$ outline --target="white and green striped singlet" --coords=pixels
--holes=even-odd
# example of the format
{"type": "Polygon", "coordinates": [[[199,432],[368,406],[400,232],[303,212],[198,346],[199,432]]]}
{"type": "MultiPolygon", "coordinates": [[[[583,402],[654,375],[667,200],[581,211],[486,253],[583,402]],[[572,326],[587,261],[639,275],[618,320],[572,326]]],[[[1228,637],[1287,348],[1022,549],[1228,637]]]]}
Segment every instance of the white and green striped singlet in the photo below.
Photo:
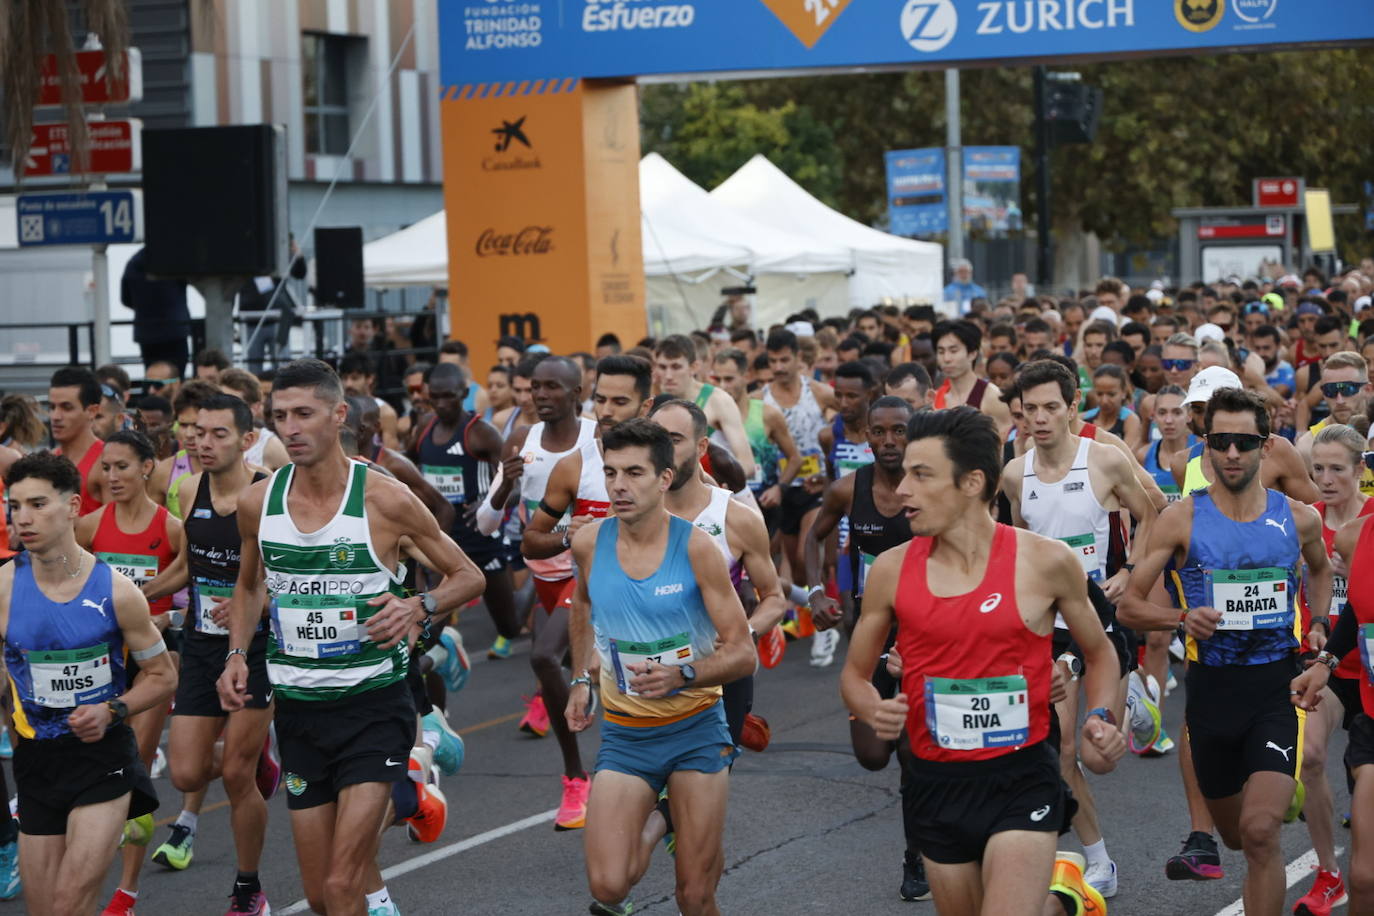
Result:
{"type": "Polygon", "coordinates": [[[268,590],[274,598],[267,661],[269,679],[279,697],[291,701],[331,701],[392,685],[404,679],[408,663],[405,642],[384,651],[368,640],[365,623],[378,609],[365,602],[385,592],[400,595],[404,566],[396,574],[386,569],[373,548],[365,506],[367,465],[354,462],[338,513],[318,531],[304,534],[297,528],[288,511],[287,498],[295,465],[288,464],[273,473],[261,517],[259,539],[268,590]]]}

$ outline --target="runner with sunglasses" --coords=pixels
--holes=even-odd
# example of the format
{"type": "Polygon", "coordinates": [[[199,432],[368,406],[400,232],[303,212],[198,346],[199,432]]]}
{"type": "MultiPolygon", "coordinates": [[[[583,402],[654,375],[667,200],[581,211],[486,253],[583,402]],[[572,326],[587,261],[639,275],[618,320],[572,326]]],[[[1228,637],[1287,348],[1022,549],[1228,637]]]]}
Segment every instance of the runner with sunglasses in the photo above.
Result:
{"type": "Polygon", "coordinates": [[[1143,630],[1173,630],[1182,618],[1188,645],[1186,724],[1198,787],[1227,847],[1244,851],[1248,867],[1243,893],[1245,912],[1254,916],[1277,916],[1282,911],[1286,884],[1278,836],[1282,822],[1296,816],[1301,797],[1295,778],[1301,767],[1301,731],[1305,710],[1316,704],[1301,696],[1298,710],[1292,692],[1303,635],[1295,600],[1304,560],[1309,568],[1305,584],[1313,611],[1325,615],[1331,600],[1331,568],[1322,538],[1320,517],[1310,508],[1262,485],[1261,459],[1274,448],[1267,409],[1257,395],[1234,387],[1213,387],[1205,412],[1206,458],[1216,481],[1166,509],[1154,527],[1117,614],[1122,623],[1143,630]],[[1151,601],[1150,590],[1172,561],[1171,589],[1181,610],[1151,601]]]}
{"type": "MultiPolygon", "coordinates": [[[[1310,472],[1313,468],[1313,442],[1322,429],[1334,424],[1349,424],[1353,416],[1364,415],[1371,390],[1368,375],[1368,367],[1363,357],[1356,353],[1341,351],[1327,358],[1322,366],[1320,390],[1322,399],[1330,414],[1318,423],[1311,425],[1297,441],[1296,446],[1310,472]]],[[[1374,496],[1374,472],[1366,468],[1360,480],[1360,491],[1366,496],[1374,496]]]]}

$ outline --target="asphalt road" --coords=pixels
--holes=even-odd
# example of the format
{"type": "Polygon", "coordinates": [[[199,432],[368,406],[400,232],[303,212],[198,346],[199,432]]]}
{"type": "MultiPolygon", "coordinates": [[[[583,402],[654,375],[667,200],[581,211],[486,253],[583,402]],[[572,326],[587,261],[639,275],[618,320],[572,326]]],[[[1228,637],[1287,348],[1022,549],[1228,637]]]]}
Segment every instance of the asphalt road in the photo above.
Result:
{"type": "MultiPolygon", "coordinates": [[[[830,669],[812,669],[804,645],[792,645],[782,665],[758,678],[754,711],[770,720],[773,743],[764,754],[744,753],[734,770],[725,844],[727,864],[718,895],[722,912],[910,914],[933,913],[932,904],[900,902],[902,843],[896,762],[880,773],[865,772],[850,756],[846,715],[838,695],[839,657],[830,669]]],[[[399,829],[390,831],[380,855],[394,899],[406,914],[584,914],[588,904],[580,832],[554,832],[551,819],[559,800],[559,761],[553,738],[535,739],[516,731],[522,696],[533,688],[524,641],[510,660],[490,662],[484,656],[495,630],[481,610],[466,613],[460,625],[475,662],[470,683],[452,699],[454,725],[465,735],[467,754],[463,771],[442,783],[449,802],[449,826],[439,842],[425,847],[410,843],[399,829]]],[[[1111,914],[1238,914],[1244,863],[1239,853],[1223,852],[1225,879],[1207,882],[1170,882],[1162,867],[1189,830],[1174,755],[1152,760],[1129,757],[1111,776],[1092,777],[1109,849],[1120,869],[1120,892],[1109,904],[1111,914]]],[[[215,787],[201,818],[194,863],[183,873],[148,865],[139,914],[223,914],[235,868],[223,791],[215,787]]],[[[284,797],[270,802],[271,818],[261,876],[276,913],[304,912],[284,797]]],[[[634,896],[637,913],[675,914],[671,859],[660,853],[634,896]]],[[[1309,862],[1299,859],[1311,848],[1303,823],[1283,828],[1283,851],[1290,875],[1289,907],[1310,885],[1309,862]]],[[[174,820],[180,802],[167,780],[159,780],[161,822],[174,820]]],[[[1178,734],[1182,705],[1177,692],[1165,713],[1170,734],[1178,734]]],[[[596,736],[581,738],[585,765],[595,762],[596,736]]],[[[1339,761],[1345,737],[1336,736],[1329,758],[1339,761]]],[[[22,903],[0,904],[0,915],[22,912],[22,903]]],[[[1338,815],[1347,803],[1342,779],[1337,794],[1338,815]]],[[[1348,845],[1348,832],[1338,828],[1337,845],[1348,845]]],[[[1064,837],[1060,848],[1079,848],[1071,837],[1064,837]]]]}

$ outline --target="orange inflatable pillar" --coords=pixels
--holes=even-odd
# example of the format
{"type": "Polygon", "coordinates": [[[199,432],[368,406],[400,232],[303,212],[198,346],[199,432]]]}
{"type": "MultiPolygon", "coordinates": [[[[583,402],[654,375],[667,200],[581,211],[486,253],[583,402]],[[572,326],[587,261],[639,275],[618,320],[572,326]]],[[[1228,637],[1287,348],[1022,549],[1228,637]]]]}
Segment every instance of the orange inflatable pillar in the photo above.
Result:
{"type": "Polygon", "coordinates": [[[556,354],[591,349],[601,333],[616,332],[627,349],[646,333],[638,183],[639,140],[636,86],[632,84],[562,79],[499,84],[473,84],[451,88],[441,100],[445,200],[449,259],[451,335],[469,344],[473,369],[481,374],[495,361],[496,340],[507,333],[545,344],[556,354]]]}

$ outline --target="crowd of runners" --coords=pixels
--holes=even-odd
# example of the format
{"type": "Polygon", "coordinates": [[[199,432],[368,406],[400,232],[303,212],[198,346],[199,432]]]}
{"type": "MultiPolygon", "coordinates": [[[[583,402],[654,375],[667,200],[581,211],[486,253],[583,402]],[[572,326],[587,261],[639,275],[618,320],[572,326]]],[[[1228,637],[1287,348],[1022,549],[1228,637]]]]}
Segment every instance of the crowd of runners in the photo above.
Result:
{"type": "Polygon", "coordinates": [[[255,376],[206,351],[185,381],[180,366],[146,366],[141,394],[119,366],[57,370],[44,403],[14,395],[0,402],[5,529],[0,534],[0,634],[7,682],[3,755],[12,757],[11,817],[0,817],[0,900],[21,897],[36,916],[165,910],[138,895],[145,860],[176,871],[190,867],[206,788],[218,778],[228,799],[237,872],[209,878],[229,891],[228,914],[269,914],[268,888],[259,878],[271,797],[283,790],[304,897],[316,913],[386,916],[400,912],[376,862],[380,839],[393,826],[421,844],[444,837],[448,805],[440,781],[459,772],[465,750],[447,715],[471,673],[457,615],[488,613],[498,635],[486,655],[500,661],[528,637],[531,668],[484,668],[530,688],[520,727],[560,755],[556,830],[584,832],[587,895],[558,910],[627,915],[655,851],[672,858],[680,913],[717,914],[731,768],[740,753],[767,753],[769,723],[753,711],[754,687],[795,643],[819,670],[836,664],[856,765],[879,771],[898,759],[905,850],[892,850],[893,886],[904,901],[930,899],[939,914],[1105,914],[1118,888],[1118,866],[1175,881],[1222,878],[1220,844],[1240,852],[1246,914],[1276,916],[1286,909],[1280,827],[1303,815],[1320,867],[1293,912],[1374,914],[1374,445],[1370,439],[1374,261],[1347,272],[1133,290],[1110,276],[1073,297],[973,298],[953,308],[884,306],[826,319],[806,310],[771,328],[753,327],[747,295],[735,295],[702,332],[629,342],[605,334],[590,352],[555,354],[541,343],[502,338],[498,365],[479,372],[462,341],[445,341],[434,363],[407,360],[404,392],[375,391],[382,355],[351,349],[335,366],[304,358],[255,376]],[[1114,861],[1086,772],[1110,774],[1124,754],[1177,757],[1180,788],[1172,819],[1190,824],[1180,849],[1155,861],[1114,861]],[[1183,732],[1166,735],[1161,707],[1184,703],[1183,732]],[[1335,730],[1349,733],[1344,761],[1327,760],[1335,730]],[[1336,810],[1331,780],[1346,780],[1351,810],[1336,810]],[[1341,824],[1351,829],[1349,859],[1336,858],[1341,824]],[[581,732],[601,733],[594,762],[581,732]],[[177,816],[159,837],[152,813],[177,816]],[[118,858],[118,890],[102,895],[118,858]]]}

